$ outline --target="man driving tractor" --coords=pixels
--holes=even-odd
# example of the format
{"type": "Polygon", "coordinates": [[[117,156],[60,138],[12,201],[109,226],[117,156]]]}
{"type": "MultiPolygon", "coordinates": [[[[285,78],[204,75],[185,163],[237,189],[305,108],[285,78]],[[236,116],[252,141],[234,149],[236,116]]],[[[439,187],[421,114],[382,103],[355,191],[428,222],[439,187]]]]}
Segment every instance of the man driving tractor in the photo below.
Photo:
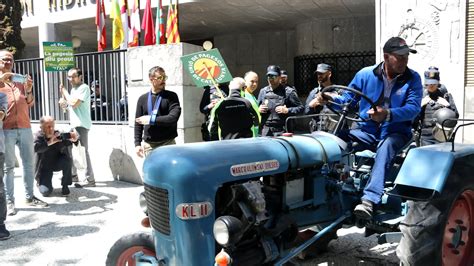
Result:
{"type": "MultiPolygon", "coordinates": [[[[360,117],[365,120],[359,123],[357,127],[347,132],[341,133],[340,137],[353,143],[353,148],[357,150],[370,150],[376,152],[375,161],[370,177],[364,191],[361,204],[357,205],[354,210],[354,214],[363,219],[371,219],[374,206],[380,203],[387,171],[390,167],[396,155],[412,138],[411,122],[420,112],[422,93],[422,83],[418,73],[407,67],[409,53],[416,53],[416,50],[409,48],[404,39],[397,37],[392,37],[385,44],[383,48],[384,61],[379,64],[364,68],[357,73],[348,87],[355,89],[368,97],[372,101],[373,105],[364,97],[349,91],[332,99],[332,106],[348,103],[355,106],[358,101],[360,117]]],[[[320,92],[317,97],[319,106],[328,103],[327,97],[320,92]]]]}

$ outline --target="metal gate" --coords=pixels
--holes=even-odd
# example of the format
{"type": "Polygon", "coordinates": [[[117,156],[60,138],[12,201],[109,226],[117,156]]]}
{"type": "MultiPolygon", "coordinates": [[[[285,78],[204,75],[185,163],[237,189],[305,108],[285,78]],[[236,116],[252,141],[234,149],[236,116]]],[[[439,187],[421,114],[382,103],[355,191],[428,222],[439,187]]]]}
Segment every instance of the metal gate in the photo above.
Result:
{"type": "MultiPolygon", "coordinates": [[[[99,52],[75,54],[75,66],[83,70],[83,81],[90,86],[94,82],[100,84],[98,91],[99,95],[94,97],[95,91],[91,87],[91,103],[86,103],[91,105],[91,117],[94,124],[124,124],[128,123],[128,106],[126,76],[125,64],[126,50],[117,50],[113,51],[99,52]]],[[[33,90],[35,98],[35,105],[30,111],[30,116],[32,121],[38,121],[42,115],[51,115],[58,121],[69,121],[68,114],[60,108],[58,102],[61,96],[59,92],[59,87],[62,82],[66,88],[70,89],[70,85],[67,79],[67,71],[59,72],[46,72],[44,66],[44,62],[43,58],[16,60],[15,63],[14,72],[24,74],[29,74],[32,78],[34,83],[33,90]]]]}
{"type": "Polygon", "coordinates": [[[303,98],[307,96],[312,89],[317,86],[317,81],[314,72],[319,63],[327,63],[333,67],[332,76],[332,80],[334,84],[344,85],[348,85],[356,73],[365,66],[369,66],[375,64],[375,51],[370,51],[366,52],[343,53],[327,54],[322,54],[306,55],[295,57],[294,61],[295,75],[295,85],[298,91],[298,95],[303,98]]]}

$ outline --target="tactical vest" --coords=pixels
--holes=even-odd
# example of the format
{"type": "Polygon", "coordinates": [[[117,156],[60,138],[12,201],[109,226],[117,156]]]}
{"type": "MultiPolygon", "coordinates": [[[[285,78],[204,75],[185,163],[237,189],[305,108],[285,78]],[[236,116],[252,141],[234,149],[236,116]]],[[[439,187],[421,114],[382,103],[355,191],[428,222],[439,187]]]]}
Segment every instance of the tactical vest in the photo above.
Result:
{"type": "Polygon", "coordinates": [[[268,90],[265,94],[263,104],[267,105],[268,109],[267,113],[262,114],[262,124],[271,127],[284,128],[285,122],[289,114],[279,114],[275,111],[276,107],[285,105],[288,107],[292,105],[286,102],[290,94],[295,90],[290,87],[285,87],[285,90],[277,90],[276,92],[272,90],[268,90]]]}
{"type": "Polygon", "coordinates": [[[445,107],[444,105],[438,103],[437,100],[439,98],[444,98],[446,101],[450,102],[450,97],[453,97],[448,93],[441,93],[441,92],[433,96],[429,96],[432,98],[431,99],[423,108],[422,106],[422,122],[421,120],[422,126],[421,135],[424,136],[431,136],[433,132],[433,129],[436,124],[433,114],[438,110],[445,107]]]}

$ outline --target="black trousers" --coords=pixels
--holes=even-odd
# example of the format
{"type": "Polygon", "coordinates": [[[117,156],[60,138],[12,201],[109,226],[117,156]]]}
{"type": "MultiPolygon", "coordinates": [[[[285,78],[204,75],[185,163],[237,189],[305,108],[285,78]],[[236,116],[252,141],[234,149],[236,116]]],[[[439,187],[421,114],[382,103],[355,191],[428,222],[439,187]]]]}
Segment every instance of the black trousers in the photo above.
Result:
{"type": "Polygon", "coordinates": [[[45,165],[41,167],[39,179],[39,185],[43,185],[52,190],[52,180],[53,172],[58,171],[62,171],[63,176],[61,182],[61,186],[68,186],[72,184],[72,160],[69,156],[65,155],[60,155],[57,159],[53,164],[49,165],[45,165]]]}

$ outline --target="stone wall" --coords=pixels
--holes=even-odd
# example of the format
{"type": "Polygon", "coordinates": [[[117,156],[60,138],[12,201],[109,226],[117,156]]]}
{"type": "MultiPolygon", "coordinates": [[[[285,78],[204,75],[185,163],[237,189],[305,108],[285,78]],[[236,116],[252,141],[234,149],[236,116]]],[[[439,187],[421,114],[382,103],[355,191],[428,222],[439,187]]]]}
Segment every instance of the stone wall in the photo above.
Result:
{"type": "Polygon", "coordinates": [[[346,52],[369,51],[375,50],[375,29],[374,25],[375,21],[375,16],[364,16],[360,17],[331,18],[327,19],[317,19],[297,25],[295,33],[296,48],[295,55],[319,54],[338,53],[346,52]]]}
{"type": "Polygon", "coordinates": [[[259,87],[267,86],[266,79],[261,79],[265,77],[267,66],[271,64],[279,65],[282,69],[286,69],[289,73],[289,81],[293,84],[293,61],[295,54],[295,32],[291,30],[289,31],[261,32],[245,34],[233,34],[217,36],[214,37],[215,47],[219,49],[233,77],[241,76],[242,78],[247,71],[252,70],[259,74],[260,80],[259,87]]]}
{"type": "Polygon", "coordinates": [[[362,17],[354,17],[323,19],[317,19],[297,25],[294,30],[282,31],[261,32],[245,34],[234,34],[222,35],[214,37],[215,47],[219,48],[233,76],[243,76],[248,70],[255,70],[260,76],[260,87],[266,86],[265,74],[267,65],[275,64],[288,71],[290,84],[294,84],[294,58],[299,55],[363,51],[375,51],[375,37],[374,16],[364,16],[362,17]]]}

